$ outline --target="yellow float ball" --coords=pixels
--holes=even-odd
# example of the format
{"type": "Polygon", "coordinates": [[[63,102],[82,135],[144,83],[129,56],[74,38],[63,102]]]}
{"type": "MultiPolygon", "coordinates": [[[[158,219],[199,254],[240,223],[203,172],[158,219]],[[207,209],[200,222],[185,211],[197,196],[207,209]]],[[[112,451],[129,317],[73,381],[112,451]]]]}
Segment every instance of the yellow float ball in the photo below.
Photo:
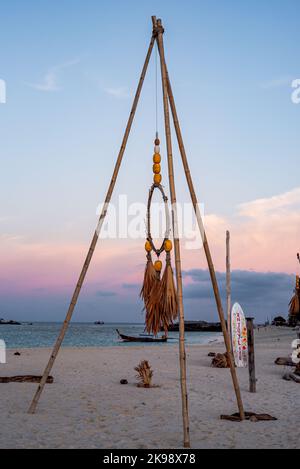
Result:
{"type": "Polygon", "coordinates": [[[154,177],[154,183],[156,184],[160,184],[162,179],[162,176],[159,174],[155,174],[154,177]]]}
{"type": "Polygon", "coordinates": [[[161,162],[161,158],[160,154],[156,153],[153,155],[153,161],[155,164],[159,164],[161,162]]]}
{"type": "Polygon", "coordinates": [[[160,260],[156,260],[158,261],[155,261],[154,266],[156,272],[160,272],[162,269],[162,262],[160,260]]]}
{"type": "Polygon", "coordinates": [[[173,246],[172,247],[172,243],[171,240],[167,239],[164,244],[164,248],[166,252],[170,252],[171,251],[173,246]]]}
{"type": "Polygon", "coordinates": [[[151,243],[147,240],[145,243],[145,248],[146,252],[151,252],[152,248],[151,243]]]}
{"type": "Polygon", "coordinates": [[[161,168],[160,164],[154,164],[153,167],[153,171],[155,174],[159,174],[161,172],[161,168]]]}

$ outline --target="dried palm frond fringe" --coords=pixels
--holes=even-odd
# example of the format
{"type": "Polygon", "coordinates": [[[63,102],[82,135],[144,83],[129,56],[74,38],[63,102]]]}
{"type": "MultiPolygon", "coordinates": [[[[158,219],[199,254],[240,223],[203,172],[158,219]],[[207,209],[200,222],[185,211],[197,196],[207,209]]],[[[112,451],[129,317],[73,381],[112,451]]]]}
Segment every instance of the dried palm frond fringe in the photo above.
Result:
{"type": "Polygon", "coordinates": [[[147,263],[145,269],[143,285],[140,293],[140,297],[143,299],[145,304],[147,302],[154,284],[158,283],[157,282],[157,274],[154,268],[151,255],[149,252],[147,255],[147,263]]]}
{"type": "Polygon", "coordinates": [[[300,305],[298,293],[297,291],[294,296],[292,298],[289,304],[289,312],[292,316],[293,315],[299,314],[300,310],[300,305]]]}
{"type": "Polygon", "coordinates": [[[158,300],[158,295],[160,281],[159,274],[155,269],[152,261],[152,257],[149,252],[147,255],[147,262],[144,275],[144,280],[142,288],[140,294],[144,302],[144,310],[146,311],[145,326],[145,330],[149,333],[153,332],[156,335],[159,330],[157,325],[159,322],[159,310],[155,307],[158,300]]]}
{"type": "Polygon", "coordinates": [[[160,284],[160,306],[161,324],[161,328],[167,333],[169,325],[173,324],[173,321],[177,318],[178,314],[178,307],[177,294],[174,281],[173,271],[171,265],[169,254],[167,256],[166,267],[162,278],[160,284]]]}
{"type": "Polygon", "coordinates": [[[152,289],[148,297],[145,302],[145,308],[146,313],[145,322],[145,329],[149,334],[152,333],[156,336],[160,330],[160,326],[161,322],[160,317],[160,280],[156,280],[153,284],[152,289]]]}
{"type": "Polygon", "coordinates": [[[146,326],[145,329],[148,333],[152,333],[156,336],[162,328],[167,334],[169,325],[175,320],[178,314],[178,309],[177,294],[174,281],[173,271],[171,266],[169,253],[167,256],[166,267],[160,282],[154,283],[151,291],[145,303],[146,316],[145,321],[146,326]]]}

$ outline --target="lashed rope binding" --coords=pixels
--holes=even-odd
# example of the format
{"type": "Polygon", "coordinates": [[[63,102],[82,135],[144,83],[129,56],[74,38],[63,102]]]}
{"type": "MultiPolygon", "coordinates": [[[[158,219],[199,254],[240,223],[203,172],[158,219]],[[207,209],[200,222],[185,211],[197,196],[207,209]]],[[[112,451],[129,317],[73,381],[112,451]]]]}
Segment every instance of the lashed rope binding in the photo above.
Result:
{"type": "Polygon", "coordinates": [[[178,312],[178,306],[177,295],[171,263],[171,257],[172,243],[169,239],[170,227],[170,220],[168,206],[168,200],[161,185],[160,164],[161,160],[159,144],[161,144],[157,136],[155,142],[155,152],[153,158],[153,162],[154,182],[150,189],[149,194],[147,208],[147,239],[145,245],[145,249],[147,253],[147,262],[144,275],[144,280],[140,295],[143,299],[144,303],[145,317],[145,330],[149,333],[156,335],[162,330],[167,334],[169,325],[177,318],[178,312]],[[160,248],[156,248],[153,241],[151,233],[151,206],[152,198],[155,188],[161,192],[165,207],[166,225],[166,230],[164,239],[160,248]],[[164,250],[166,253],[166,266],[163,274],[161,278],[162,263],[159,258],[164,250]],[[153,252],[158,258],[153,264],[151,252],[153,252]]]}

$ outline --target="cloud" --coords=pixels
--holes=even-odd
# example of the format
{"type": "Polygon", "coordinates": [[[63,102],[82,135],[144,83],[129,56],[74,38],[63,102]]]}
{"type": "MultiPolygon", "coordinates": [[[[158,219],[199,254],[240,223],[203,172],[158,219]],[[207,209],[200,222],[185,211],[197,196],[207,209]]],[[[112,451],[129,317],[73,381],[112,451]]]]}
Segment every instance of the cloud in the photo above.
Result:
{"type": "MultiPolygon", "coordinates": [[[[261,198],[239,205],[230,217],[224,217],[214,214],[205,215],[204,221],[208,239],[216,269],[220,271],[225,270],[225,232],[228,228],[231,233],[232,268],[244,270],[267,271],[293,273],[297,270],[296,254],[299,250],[300,218],[300,187],[266,198],[261,198]]],[[[198,267],[201,260],[194,251],[186,250],[183,255],[183,260],[186,256],[189,268],[198,267]]]]}
{"type": "Polygon", "coordinates": [[[273,212],[278,213],[278,210],[289,208],[297,208],[298,211],[300,207],[300,187],[287,192],[268,198],[263,198],[239,205],[238,210],[239,215],[253,218],[257,218],[258,216],[271,214],[269,213],[273,212]]]}
{"type": "Polygon", "coordinates": [[[60,72],[65,69],[75,65],[81,61],[79,59],[75,59],[66,62],[62,64],[51,67],[45,74],[41,83],[27,83],[27,85],[39,91],[49,92],[57,91],[61,88],[58,86],[58,81],[60,72]]]}
{"type": "Polygon", "coordinates": [[[266,82],[260,84],[261,88],[266,89],[274,89],[289,86],[291,86],[292,80],[293,82],[293,77],[289,76],[285,76],[277,78],[276,78],[266,82]]]}
{"type": "Polygon", "coordinates": [[[37,90],[42,91],[57,91],[60,89],[57,85],[57,74],[52,69],[45,74],[43,81],[43,83],[37,84],[30,84],[31,87],[37,90]]]}
{"type": "Polygon", "coordinates": [[[23,239],[23,236],[15,234],[7,233],[0,233],[0,239],[2,242],[19,241],[23,239]]]}
{"type": "MultiPolygon", "coordinates": [[[[282,273],[236,270],[232,271],[231,280],[232,298],[233,302],[238,301],[244,309],[245,314],[254,316],[258,321],[263,322],[267,316],[273,316],[280,313],[287,317],[288,311],[288,303],[292,295],[295,279],[293,275],[282,273]]],[[[201,310],[201,304],[204,303],[207,310],[216,310],[211,282],[208,270],[200,269],[192,269],[184,272],[185,283],[184,290],[184,298],[191,300],[197,299],[200,303],[199,310],[201,310]]],[[[221,271],[216,273],[221,295],[225,305],[226,291],[226,274],[221,271]]]]}
{"type": "Polygon", "coordinates": [[[130,98],[131,96],[131,95],[126,87],[117,87],[113,88],[112,87],[108,88],[105,88],[104,90],[107,94],[112,96],[115,98],[119,99],[123,99],[130,98]]]}
{"type": "MultiPolygon", "coordinates": [[[[267,315],[287,312],[287,305],[294,287],[294,275],[299,267],[296,257],[299,246],[300,216],[300,187],[285,192],[238,205],[229,217],[212,214],[205,215],[205,224],[207,235],[223,298],[225,300],[225,282],[223,273],[225,269],[225,232],[228,228],[231,233],[231,263],[233,271],[233,298],[241,301],[246,313],[255,315],[263,321],[267,315]]],[[[6,309],[17,298],[27,298],[26,307],[48,293],[52,298],[64,298],[65,304],[69,302],[87,251],[87,244],[60,240],[54,242],[24,238],[17,235],[8,227],[1,236],[0,251],[1,262],[0,277],[0,288],[1,298],[6,297],[6,309]]],[[[103,247],[95,252],[82,293],[83,300],[88,299],[94,306],[96,315],[99,304],[105,310],[106,304],[112,303],[115,313],[115,320],[121,319],[123,312],[117,310],[116,304],[130,304],[130,317],[140,318],[141,304],[138,294],[143,281],[144,269],[144,254],[140,240],[103,240],[103,247]]],[[[203,250],[187,250],[182,242],[182,263],[184,271],[184,297],[188,304],[186,311],[186,319],[196,319],[217,320],[217,315],[203,250]],[[205,267],[199,270],[200,265],[205,267]]],[[[79,310],[85,318],[84,302],[79,310]]],[[[25,307],[20,300],[17,306],[21,309],[25,307]]],[[[85,306],[90,311],[90,306],[85,306]]]]}
{"type": "Polygon", "coordinates": [[[98,290],[97,292],[96,290],[96,295],[102,297],[109,297],[116,296],[117,294],[117,293],[113,291],[103,290],[98,290]]]}
{"type": "Polygon", "coordinates": [[[133,289],[133,290],[141,288],[141,285],[137,283],[123,283],[122,286],[123,288],[128,289],[133,289]]]}

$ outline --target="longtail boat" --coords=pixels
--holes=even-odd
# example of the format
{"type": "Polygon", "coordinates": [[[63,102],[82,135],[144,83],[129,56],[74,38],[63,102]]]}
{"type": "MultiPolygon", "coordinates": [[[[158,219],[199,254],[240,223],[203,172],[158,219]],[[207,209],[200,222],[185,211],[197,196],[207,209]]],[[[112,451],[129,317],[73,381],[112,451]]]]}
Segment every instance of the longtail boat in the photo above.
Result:
{"type": "Polygon", "coordinates": [[[167,342],[167,336],[158,337],[144,336],[128,336],[120,333],[118,329],[116,329],[117,332],[119,336],[123,341],[128,342],[152,342],[156,343],[167,342]]]}

